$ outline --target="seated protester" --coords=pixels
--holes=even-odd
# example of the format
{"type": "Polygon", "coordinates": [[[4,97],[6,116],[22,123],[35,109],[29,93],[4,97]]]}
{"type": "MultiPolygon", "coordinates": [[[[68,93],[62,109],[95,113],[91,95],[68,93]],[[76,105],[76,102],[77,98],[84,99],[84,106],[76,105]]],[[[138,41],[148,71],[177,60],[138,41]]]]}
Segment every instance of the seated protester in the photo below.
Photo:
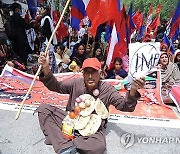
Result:
{"type": "MultiPolygon", "coordinates": [[[[51,44],[50,43],[49,52],[48,50],[50,60],[50,64],[49,65],[52,72],[52,73],[56,74],[54,73],[58,73],[58,67],[56,63],[56,60],[54,50],[54,46],[51,44]]],[[[46,48],[48,43],[47,40],[44,42],[43,42],[41,50],[41,52],[44,52],[46,48]]]]}
{"type": "Polygon", "coordinates": [[[116,57],[114,60],[114,69],[109,71],[108,70],[107,77],[105,78],[110,79],[117,79],[122,80],[128,75],[126,71],[122,68],[123,64],[123,62],[121,58],[120,57],[116,57]]]}
{"type": "Polygon", "coordinates": [[[88,44],[86,46],[86,52],[88,57],[92,57],[93,56],[92,45],[88,44]]]}
{"type": "Polygon", "coordinates": [[[6,63],[7,59],[7,54],[5,50],[4,49],[3,45],[0,45],[0,73],[1,73],[6,63]]]}
{"type": "Polygon", "coordinates": [[[57,92],[63,94],[69,94],[69,99],[65,110],[52,106],[48,104],[41,104],[35,112],[38,112],[39,123],[42,131],[45,136],[45,144],[53,146],[55,152],[59,154],[74,154],[78,153],[83,154],[103,154],[106,149],[106,138],[105,138],[109,112],[109,106],[112,105],[118,110],[126,112],[133,112],[140,96],[139,92],[137,90],[144,87],[145,82],[144,78],[137,79],[132,82],[130,90],[127,94],[125,98],[121,96],[117,90],[111,85],[106,82],[101,81],[99,73],[101,66],[97,58],[89,58],[84,61],[82,66],[83,72],[83,78],[76,78],[69,80],[62,81],[58,82],[51,72],[48,66],[49,62],[48,56],[47,58],[42,51],[38,60],[39,63],[42,67],[43,71],[40,75],[40,79],[43,83],[49,90],[57,92]],[[98,101],[98,107],[96,108],[96,112],[94,112],[94,105],[96,104],[94,100],[98,101]],[[74,125],[73,121],[76,116],[79,116],[79,120],[74,125]],[[74,134],[68,131],[70,127],[75,129],[74,134]],[[83,118],[81,110],[84,111],[83,118]],[[86,105],[84,102],[86,100],[86,105]]]}
{"type": "Polygon", "coordinates": [[[129,51],[127,51],[127,54],[123,56],[122,61],[123,59],[123,66],[122,66],[125,71],[128,72],[129,68],[129,51]]]}
{"type": "Polygon", "coordinates": [[[180,72],[180,49],[177,49],[175,53],[174,64],[175,62],[178,66],[180,72]]]}
{"type": "Polygon", "coordinates": [[[180,84],[180,72],[176,63],[172,63],[170,60],[169,56],[166,52],[162,52],[161,57],[160,55],[159,63],[157,67],[161,69],[161,75],[162,85],[161,89],[162,89],[161,91],[163,102],[167,104],[172,104],[173,102],[170,97],[169,94],[169,92],[172,86],[176,84],[180,84]]]}
{"type": "Polygon", "coordinates": [[[75,52],[71,58],[71,60],[70,64],[74,61],[77,65],[78,68],[77,71],[81,71],[80,70],[84,61],[87,57],[85,49],[85,45],[81,43],[78,43],[76,46],[75,52]]]}
{"type": "Polygon", "coordinates": [[[98,58],[99,56],[103,56],[103,51],[101,47],[99,46],[95,48],[94,47],[93,53],[93,57],[98,58]]]}
{"type": "Polygon", "coordinates": [[[106,58],[105,56],[100,56],[96,59],[98,59],[101,65],[100,78],[101,79],[105,79],[107,75],[107,71],[106,58]]]}
{"type": "Polygon", "coordinates": [[[68,65],[70,61],[70,57],[66,54],[64,45],[58,44],[55,46],[55,53],[56,63],[58,66],[58,73],[67,72],[68,70],[68,65]]]}
{"type": "Polygon", "coordinates": [[[159,60],[158,68],[162,69],[161,70],[161,75],[162,83],[163,85],[168,84],[180,84],[180,72],[176,63],[171,62],[168,54],[169,53],[163,52],[162,53],[159,60]]]}

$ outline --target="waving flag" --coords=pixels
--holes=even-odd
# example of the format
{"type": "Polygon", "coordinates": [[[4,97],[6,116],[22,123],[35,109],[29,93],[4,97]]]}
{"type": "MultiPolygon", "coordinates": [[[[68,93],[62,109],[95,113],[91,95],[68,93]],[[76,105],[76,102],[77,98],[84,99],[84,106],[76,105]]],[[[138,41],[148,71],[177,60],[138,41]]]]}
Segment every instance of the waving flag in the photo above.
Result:
{"type": "Polygon", "coordinates": [[[174,54],[175,52],[174,46],[166,35],[164,33],[163,43],[167,45],[171,53],[174,54]]]}
{"type": "Polygon", "coordinates": [[[172,38],[172,42],[175,42],[178,38],[178,37],[180,34],[180,25],[174,34],[172,38]]]}
{"type": "Polygon", "coordinates": [[[115,45],[117,49],[117,47],[118,43],[117,45],[118,41],[117,32],[115,24],[114,23],[113,28],[111,35],[111,39],[108,53],[107,58],[106,64],[107,64],[109,68],[111,64],[112,66],[113,60],[112,61],[113,58],[113,53],[115,49],[115,45]]]}
{"type": "Polygon", "coordinates": [[[147,28],[152,22],[152,11],[153,7],[151,3],[150,7],[147,17],[146,26],[146,30],[147,28]]]}
{"type": "Polygon", "coordinates": [[[162,5],[160,4],[159,4],[156,9],[156,10],[155,14],[159,14],[160,13],[162,9],[162,5]]]}
{"type": "Polygon", "coordinates": [[[127,39],[129,44],[130,40],[130,37],[132,33],[133,33],[136,28],[136,27],[132,19],[132,9],[133,7],[131,2],[131,4],[128,12],[127,23],[127,39]]]}
{"type": "Polygon", "coordinates": [[[141,13],[140,14],[139,9],[134,15],[132,18],[133,21],[136,26],[136,30],[139,31],[141,26],[143,23],[143,13],[141,13]]]}
{"type": "Polygon", "coordinates": [[[154,33],[155,38],[156,37],[157,29],[160,24],[161,24],[160,19],[160,15],[157,15],[155,19],[153,21],[148,27],[147,30],[149,34],[153,29],[154,33]]]}
{"type": "Polygon", "coordinates": [[[71,24],[70,22],[71,27],[77,30],[79,30],[80,27],[79,26],[81,21],[86,15],[85,6],[83,2],[83,0],[72,0],[72,4],[71,17],[71,24]]]}
{"type": "Polygon", "coordinates": [[[118,16],[117,20],[115,20],[115,25],[114,23],[113,28],[109,45],[107,57],[107,61],[106,63],[110,69],[111,68],[113,67],[113,62],[116,57],[120,57],[122,58],[125,54],[127,50],[127,30],[126,13],[125,7],[123,4],[123,7],[118,16]]]}
{"type": "Polygon", "coordinates": [[[170,26],[171,26],[170,33],[169,34],[170,38],[172,38],[176,31],[179,27],[180,23],[180,2],[179,0],[177,8],[174,14],[174,17],[172,18],[170,26]]]}
{"type": "Polygon", "coordinates": [[[37,0],[27,0],[28,8],[29,8],[31,17],[34,19],[35,16],[37,11],[37,0]]]}
{"type": "Polygon", "coordinates": [[[117,12],[117,7],[118,5],[116,0],[96,0],[96,3],[95,0],[90,0],[90,4],[87,7],[86,11],[88,16],[92,23],[91,29],[90,30],[92,35],[95,36],[96,34],[97,27],[101,24],[116,18],[117,12]],[[92,7],[92,1],[94,1],[95,5],[97,7],[92,7]],[[93,11],[94,13],[91,12],[93,11]]]}

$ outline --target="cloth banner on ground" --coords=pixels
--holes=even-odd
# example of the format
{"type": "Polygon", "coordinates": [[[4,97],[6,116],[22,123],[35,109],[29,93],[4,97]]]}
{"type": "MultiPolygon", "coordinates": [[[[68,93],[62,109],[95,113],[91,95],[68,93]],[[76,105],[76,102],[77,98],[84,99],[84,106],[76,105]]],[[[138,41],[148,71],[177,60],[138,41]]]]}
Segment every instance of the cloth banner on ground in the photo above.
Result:
{"type": "MultiPolygon", "coordinates": [[[[180,120],[176,112],[170,107],[163,104],[160,93],[161,93],[160,88],[160,72],[155,71],[146,76],[146,82],[145,89],[140,90],[141,96],[134,112],[124,112],[118,111],[112,106],[110,106],[110,111],[109,122],[121,123],[141,125],[157,126],[162,127],[167,127],[180,128],[180,120]]],[[[29,88],[34,76],[25,73],[10,67],[6,65],[1,75],[0,80],[0,109],[11,110],[15,110],[17,111],[23,98],[26,94],[29,88]]],[[[40,104],[49,104],[54,105],[64,110],[68,100],[68,95],[58,93],[50,91],[37,79],[35,82],[33,87],[27,99],[23,108],[23,111],[30,112],[32,113],[40,104]]],[[[114,85],[116,89],[120,89],[119,91],[120,95],[125,96],[126,92],[129,87],[128,81],[112,80],[105,80],[105,82],[109,82],[110,84],[114,85]]],[[[59,81],[72,79],[73,78],[82,77],[81,73],[76,74],[72,73],[61,73],[56,75],[55,75],[59,81]]]]}

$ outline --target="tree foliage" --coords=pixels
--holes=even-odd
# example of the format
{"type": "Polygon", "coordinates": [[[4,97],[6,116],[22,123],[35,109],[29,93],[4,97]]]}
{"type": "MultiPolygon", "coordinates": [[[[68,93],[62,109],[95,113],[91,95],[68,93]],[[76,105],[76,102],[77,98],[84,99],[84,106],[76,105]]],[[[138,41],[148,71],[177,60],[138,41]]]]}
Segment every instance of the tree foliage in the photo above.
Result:
{"type": "Polygon", "coordinates": [[[168,20],[171,16],[171,15],[175,10],[177,6],[178,2],[178,0],[122,0],[121,3],[122,4],[124,3],[127,9],[127,12],[131,3],[133,4],[133,10],[134,12],[138,10],[139,8],[141,12],[144,12],[145,17],[146,17],[149,10],[150,5],[152,4],[153,6],[153,11],[155,12],[156,8],[160,2],[162,6],[162,10],[160,14],[161,15],[161,19],[164,20],[168,20]]]}

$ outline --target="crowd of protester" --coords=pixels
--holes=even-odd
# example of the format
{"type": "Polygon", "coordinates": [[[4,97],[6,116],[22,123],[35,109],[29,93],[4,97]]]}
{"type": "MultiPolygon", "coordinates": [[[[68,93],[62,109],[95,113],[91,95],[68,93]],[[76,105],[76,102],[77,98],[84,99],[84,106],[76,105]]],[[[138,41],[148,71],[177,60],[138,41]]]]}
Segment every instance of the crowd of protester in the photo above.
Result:
{"type": "MultiPolygon", "coordinates": [[[[38,68],[38,64],[35,65],[36,62],[32,60],[32,54],[36,54],[38,58],[38,56],[41,51],[44,52],[53,30],[53,24],[50,13],[50,8],[46,5],[42,5],[39,11],[41,18],[36,18],[33,20],[28,21],[24,18],[21,17],[21,12],[22,8],[20,4],[16,3],[10,5],[1,3],[0,18],[1,22],[0,23],[0,70],[1,72],[6,64],[7,64],[23,71],[34,74],[38,68]],[[10,17],[11,14],[12,19],[17,30],[16,34],[18,38],[12,40],[7,37],[6,32],[4,26],[6,22],[10,17]],[[32,30],[35,35],[35,39],[29,41],[27,33],[28,30],[32,30]],[[28,63],[34,63],[34,65],[31,69],[28,65],[28,63]],[[29,45],[33,40],[34,49],[29,45]]],[[[58,41],[55,35],[49,49],[50,65],[52,73],[73,72],[81,72],[82,62],[87,58],[92,57],[96,57],[101,63],[101,79],[117,79],[122,80],[127,77],[128,73],[128,64],[129,60],[128,51],[126,53],[123,57],[116,57],[114,60],[114,68],[108,69],[106,62],[107,49],[108,43],[102,42],[103,38],[94,37],[89,35],[86,27],[82,25],[82,28],[78,34],[74,36],[71,36],[71,40],[68,38],[64,38],[58,41]]],[[[180,43],[178,39],[174,43],[175,50],[175,54],[171,56],[168,46],[162,43],[161,44],[161,48],[162,54],[160,58],[159,63],[157,67],[161,69],[162,78],[162,82],[163,86],[168,87],[180,83],[180,43]]],[[[132,42],[149,42],[153,41],[162,42],[163,40],[163,35],[166,29],[166,25],[164,22],[159,28],[157,32],[156,38],[154,38],[153,34],[145,34],[143,38],[139,40],[135,34],[131,41],[132,42]]],[[[104,37],[105,32],[102,33],[104,34],[100,36],[104,37]]]]}

